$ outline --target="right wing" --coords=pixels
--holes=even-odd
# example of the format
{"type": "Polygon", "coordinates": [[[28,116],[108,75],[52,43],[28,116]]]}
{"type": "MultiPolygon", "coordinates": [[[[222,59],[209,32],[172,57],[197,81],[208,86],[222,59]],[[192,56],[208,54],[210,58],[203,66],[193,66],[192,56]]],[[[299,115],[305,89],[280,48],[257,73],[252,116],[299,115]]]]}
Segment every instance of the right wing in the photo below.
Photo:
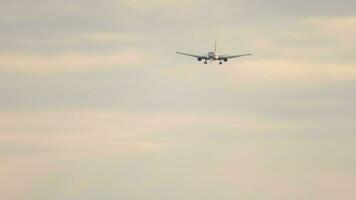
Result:
{"type": "Polygon", "coordinates": [[[222,56],[229,59],[240,57],[253,55],[251,54],[242,54],[240,55],[225,56],[222,56]]]}
{"type": "Polygon", "coordinates": [[[197,55],[191,54],[180,52],[176,52],[177,54],[186,55],[184,56],[189,56],[197,58],[204,58],[207,56],[197,55]]]}

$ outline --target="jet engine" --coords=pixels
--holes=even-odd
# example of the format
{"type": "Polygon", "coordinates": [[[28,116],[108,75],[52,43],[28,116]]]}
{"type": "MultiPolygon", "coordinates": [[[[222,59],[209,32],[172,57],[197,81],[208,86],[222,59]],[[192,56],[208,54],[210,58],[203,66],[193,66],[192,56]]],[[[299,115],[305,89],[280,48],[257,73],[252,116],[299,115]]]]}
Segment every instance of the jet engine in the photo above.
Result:
{"type": "Polygon", "coordinates": [[[199,57],[197,59],[199,62],[203,60],[201,59],[203,58],[199,57]]]}
{"type": "Polygon", "coordinates": [[[228,61],[228,58],[223,58],[223,61],[226,62],[228,61]]]}

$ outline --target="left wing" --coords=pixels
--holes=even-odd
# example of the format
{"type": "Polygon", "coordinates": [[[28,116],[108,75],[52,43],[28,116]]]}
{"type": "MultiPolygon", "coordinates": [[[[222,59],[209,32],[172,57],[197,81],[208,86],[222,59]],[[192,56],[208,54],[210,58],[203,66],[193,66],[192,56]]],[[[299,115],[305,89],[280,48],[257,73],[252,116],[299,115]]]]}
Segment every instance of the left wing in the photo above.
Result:
{"type": "Polygon", "coordinates": [[[180,52],[176,52],[177,54],[186,55],[184,56],[189,56],[197,58],[204,58],[205,56],[191,54],[180,52]]]}
{"type": "Polygon", "coordinates": [[[241,54],[239,55],[234,55],[230,56],[226,55],[220,56],[220,57],[229,59],[234,58],[246,56],[249,56],[253,54],[241,54]]]}

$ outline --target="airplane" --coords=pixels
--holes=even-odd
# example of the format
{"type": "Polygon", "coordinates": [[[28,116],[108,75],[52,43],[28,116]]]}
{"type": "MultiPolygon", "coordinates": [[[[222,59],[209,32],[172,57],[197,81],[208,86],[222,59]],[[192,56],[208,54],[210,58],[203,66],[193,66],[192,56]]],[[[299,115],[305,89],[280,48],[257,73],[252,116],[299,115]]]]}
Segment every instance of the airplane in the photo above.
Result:
{"type": "Polygon", "coordinates": [[[230,55],[219,55],[217,52],[217,43],[215,40],[215,44],[214,51],[212,52],[208,52],[208,54],[204,55],[197,55],[186,53],[181,52],[177,52],[175,53],[179,54],[196,58],[199,62],[203,60],[204,60],[204,64],[207,64],[207,61],[210,60],[210,62],[217,61],[219,61],[220,66],[222,63],[223,65],[223,61],[226,62],[230,59],[239,57],[248,56],[253,55],[251,54],[230,55]]]}

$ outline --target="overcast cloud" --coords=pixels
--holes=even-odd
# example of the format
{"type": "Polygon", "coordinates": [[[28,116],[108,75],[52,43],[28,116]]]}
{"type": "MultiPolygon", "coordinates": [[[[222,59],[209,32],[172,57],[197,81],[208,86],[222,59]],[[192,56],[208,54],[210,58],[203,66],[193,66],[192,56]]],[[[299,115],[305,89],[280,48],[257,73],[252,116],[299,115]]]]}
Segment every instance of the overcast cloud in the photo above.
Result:
{"type": "Polygon", "coordinates": [[[303,1],[279,0],[266,1],[254,0],[247,1],[127,0],[84,1],[0,0],[0,193],[3,199],[24,200],[67,200],[109,199],[138,200],[249,199],[253,200],[312,199],[320,200],[355,199],[356,170],[356,126],[354,122],[356,117],[356,61],[355,57],[356,3],[351,0],[334,1],[324,0],[303,1]],[[175,55],[176,50],[202,54],[213,48],[214,40],[218,40],[218,50],[223,53],[253,53],[254,56],[233,60],[222,66],[202,64],[191,58],[175,55]]]}

